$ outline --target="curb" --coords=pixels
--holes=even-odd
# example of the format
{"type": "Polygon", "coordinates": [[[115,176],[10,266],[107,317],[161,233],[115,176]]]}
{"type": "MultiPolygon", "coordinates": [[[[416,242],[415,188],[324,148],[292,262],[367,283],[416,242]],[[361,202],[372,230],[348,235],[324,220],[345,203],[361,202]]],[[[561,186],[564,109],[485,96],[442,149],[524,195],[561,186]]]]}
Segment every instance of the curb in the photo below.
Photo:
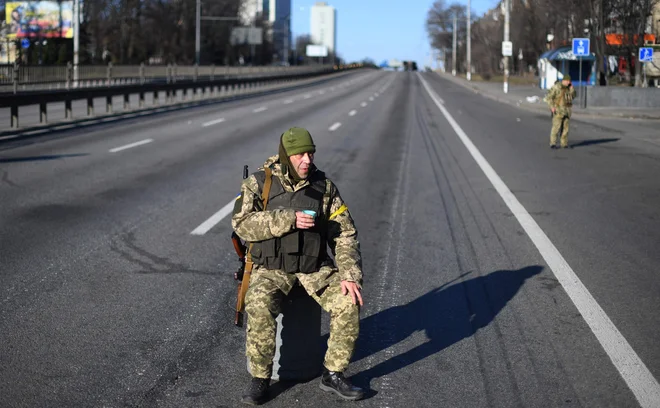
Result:
{"type": "MultiPolygon", "coordinates": [[[[435,71],[439,76],[474,92],[479,94],[484,97],[529,111],[532,111],[536,113],[549,113],[549,109],[547,106],[539,104],[523,104],[492,95],[489,91],[484,91],[475,86],[471,86],[467,81],[456,79],[453,76],[435,71]]],[[[592,118],[596,119],[601,118],[629,119],[640,120],[660,120],[660,116],[656,116],[644,114],[616,113],[594,112],[587,113],[573,110],[572,117],[579,118],[592,118]]]]}

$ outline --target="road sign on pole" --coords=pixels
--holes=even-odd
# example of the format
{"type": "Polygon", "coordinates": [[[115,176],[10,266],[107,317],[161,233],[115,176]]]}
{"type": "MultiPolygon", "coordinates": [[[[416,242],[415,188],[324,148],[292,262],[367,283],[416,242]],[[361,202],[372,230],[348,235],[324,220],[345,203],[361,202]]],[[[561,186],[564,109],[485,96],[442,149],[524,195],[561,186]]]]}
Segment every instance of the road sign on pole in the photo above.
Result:
{"type": "Polygon", "coordinates": [[[503,41],[502,44],[502,54],[504,57],[508,57],[512,56],[512,50],[513,50],[511,41],[503,41]]]}
{"type": "Polygon", "coordinates": [[[653,60],[653,48],[648,47],[644,47],[639,49],[639,60],[643,62],[652,62],[653,60]]]}
{"type": "Polygon", "coordinates": [[[26,49],[30,47],[30,40],[26,38],[25,38],[21,40],[21,47],[25,49],[26,49]]]}
{"type": "Polygon", "coordinates": [[[639,49],[639,59],[642,63],[644,67],[643,69],[644,77],[644,86],[645,88],[648,84],[646,78],[646,62],[653,62],[653,48],[648,47],[644,47],[639,49]]]}
{"type": "Polygon", "coordinates": [[[573,54],[577,57],[590,55],[590,40],[587,38],[574,38],[572,42],[572,48],[573,54]]]}
{"type": "Polygon", "coordinates": [[[584,106],[583,99],[584,101],[584,87],[582,87],[582,57],[589,56],[590,54],[590,42],[589,38],[574,38],[572,41],[572,51],[579,61],[579,73],[578,86],[579,91],[578,99],[580,102],[580,106],[584,106]]]}

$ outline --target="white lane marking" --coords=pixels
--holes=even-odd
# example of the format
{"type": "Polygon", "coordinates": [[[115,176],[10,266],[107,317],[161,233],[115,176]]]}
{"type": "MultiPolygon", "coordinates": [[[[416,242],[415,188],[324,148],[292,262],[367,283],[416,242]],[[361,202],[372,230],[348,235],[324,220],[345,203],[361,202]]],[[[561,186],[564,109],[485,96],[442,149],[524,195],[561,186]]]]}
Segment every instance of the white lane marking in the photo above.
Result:
{"type": "Polygon", "coordinates": [[[113,153],[117,152],[134,147],[146,144],[153,142],[153,139],[147,139],[140,141],[126,145],[115,148],[109,150],[109,152],[113,153]]]}
{"type": "Polygon", "coordinates": [[[353,116],[358,112],[355,110],[353,110],[349,112],[349,116],[353,116]]]}
{"type": "Polygon", "coordinates": [[[341,125],[341,123],[339,122],[334,123],[331,127],[330,125],[329,129],[330,131],[334,131],[340,127],[341,125]]]}
{"type": "Polygon", "coordinates": [[[376,97],[380,96],[379,95],[379,93],[377,92],[373,95],[376,97]]]}
{"type": "Polygon", "coordinates": [[[320,89],[319,94],[323,95],[325,92],[325,90],[321,90],[320,89]]]}
{"type": "Polygon", "coordinates": [[[374,97],[369,97],[369,101],[374,101],[374,97]]]}
{"type": "Polygon", "coordinates": [[[304,99],[308,99],[312,97],[313,96],[309,94],[305,94],[307,95],[304,95],[304,99]]]}
{"type": "Polygon", "coordinates": [[[335,90],[335,87],[331,87],[330,90],[333,91],[335,90]]]}
{"type": "Polygon", "coordinates": [[[361,105],[362,107],[366,107],[367,106],[367,102],[362,102],[361,105]]]}
{"type": "Polygon", "coordinates": [[[257,113],[262,112],[268,109],[266,108],[268,107],[262,107],[264,106],[257,108],[252,111],[255,113],[257,113]]]}
{"type": "Polygon", "coordinates": [[[203,123],[202,126],[205,127],[211,126],[216,124],[224,122],[225,120],[224,118],[220,118],[218,119],[203,123]]]}
{"type": "Polygon", "coordinates": [[[193,235],[203,235],[207,232],[228,215],[232,212],[234,206],[235,200],[232,200],[209,218],[201,224],[190,233],[193,235]]]}
{"type": "Polygon", "coordinates": [[[288,99],[284,101],[283,104],[289,104],[293,102],[293,101],[292,99],[288,99]]]}
{"type": "Polygon", "coordinates": [[[660,385],[630,345],[596,301],[551,241],[498,175],[443,105],[435,93],[428,85],[422,76],[418,73],[420,79],[427,92],[455,131],[458,136],[532,241],[584,319],[643,408],[660,408],[660,385]]]}

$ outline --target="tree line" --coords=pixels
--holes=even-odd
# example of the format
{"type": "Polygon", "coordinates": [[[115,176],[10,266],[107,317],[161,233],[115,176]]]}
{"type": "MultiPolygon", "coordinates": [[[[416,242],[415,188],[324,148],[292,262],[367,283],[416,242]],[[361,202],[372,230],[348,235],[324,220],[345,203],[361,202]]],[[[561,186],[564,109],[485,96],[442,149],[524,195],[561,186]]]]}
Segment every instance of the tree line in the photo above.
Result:
{"type": "MultiPolygon", "coordinates": [[[[79,58],[81,64],[106,64],[110,62],[117,65],[140,64],[160,64],[175,63],[181,65],[192,65],[195,60],[196,0],[81,0],[82,5],[80,35],[79,58]]],[[[269,64],[281,60],[267,34],[272,27],[265,16],[260,16],[254,25],[263,29],[263,44],[252,47],[248,45],[231,45],[232,28],[245,25],[237,20],[202,20],[200,27],[200,64],[207,65],[269,64]]],[[[30,39],[30,48],[22,49],[18,43],[19,60],[30,64],[65,64],[73,59],[73,42],[69,39],[47,39],[38,37],[30,39]]],[[[237,18],[250,0],[204,0],[202,4],[201,16],[237,18]]],[[[292,44],[288,62],[292,64],[306,62],[299,49],[292,44]]],[[[5,16],[4,1],[0,1],[0,14],[5,16]]],[[[312,42],[305,36],[300,42],[312,42]]]]}
{"type": "MultiPolygon", "coordinates": [[[[643,45],[644,34],[651,28],[649,22],[653,10],[660,0],[510,0],[510,40],[513,44],[512,72],[519,74],[535,70],[540,55],[549,49],[570,44],[571,38],[582,37],[591,39],[592,49],[599,62],[597,72],[607,75],[603,57],[608,56],[624,57],[626,61],[626,79],[635,78],[636,86],[641,84],[640,69],[634,70],[638,47],[643,45]],[[606,44],[606,34],[623,33],[621,45],[606,44]]],[[[498,5],[483,15],[472,19],[471,26],[471,56],[473,71],[486,76],[502,73],[502,46],[504,27],[504,8],[502,0],[498,5]]],[[[458,16],[456,65],[459,72],[466,72],[467,9],[464,1],[449,3],[445,0],[436,0],[428,11],[426,25],[432,47],[440,51],[448,50],[447,65],[452,66],[451,55],[453,36],[453,17],[458,16]]]]}

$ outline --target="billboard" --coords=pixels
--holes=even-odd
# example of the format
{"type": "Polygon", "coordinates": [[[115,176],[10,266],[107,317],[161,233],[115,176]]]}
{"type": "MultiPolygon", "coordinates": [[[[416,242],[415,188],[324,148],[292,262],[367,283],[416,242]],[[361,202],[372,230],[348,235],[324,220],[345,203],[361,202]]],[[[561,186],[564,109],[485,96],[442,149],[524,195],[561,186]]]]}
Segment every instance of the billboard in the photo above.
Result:
{"type": "Polygon", "coordinates": [[[306,48],[306,55],[309,57],[327,57],[328,55],[328,49],[326,46],[322,45],[307,45],[306,48]]]}
{"type": "Polygon", "coordinates": [[[6,12],[6,22],[8,27],[7,38],[13,39],[18,38],[73,38],[73,1],[70,0],[66,1],[7,1],[5,6],[6,12]]]}
{"type": "Polygon", "coordinates": [[[252,27],[234,27],[232,29],[231,36],[230,40],[232,45],[241,45],[245,44],[256,45],[262,45],[263,30],[262,28],[252,27]]]}

